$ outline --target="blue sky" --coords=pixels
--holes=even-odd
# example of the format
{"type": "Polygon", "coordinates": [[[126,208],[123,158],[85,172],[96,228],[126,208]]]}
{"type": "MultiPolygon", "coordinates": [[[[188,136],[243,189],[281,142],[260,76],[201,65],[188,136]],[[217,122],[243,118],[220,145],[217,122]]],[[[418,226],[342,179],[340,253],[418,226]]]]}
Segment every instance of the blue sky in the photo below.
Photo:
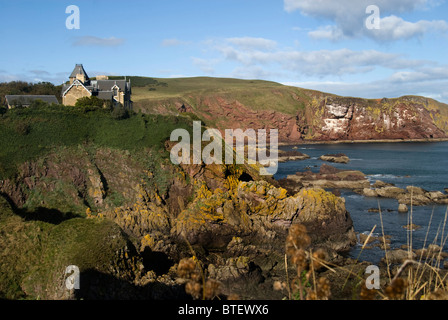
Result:
{"type": "Polygon", "coordinates": [[[171,77],[208,76],[267,80],[344,95],[372,98],[395,97],[409,94],[424,95],[448,103],[448,0],[212,0],[114,1],[55,0],[51,1],[19,0],[10,1],[0,0],[0,35],[4,47],[0,52],[0,81],[24,80],[33,82],[48,81],[59,84],[66,80],[76,63],[82,63],[90,77],[100,74],[135,75],[164,78],[171,77]],[[66,7],[76,5],[80,11],[80,30],[66,29],[66,7]],[[369,30],[364,22],[370,15],[365,12],[369,4],[379,8],[380,30],[369,30]]]}

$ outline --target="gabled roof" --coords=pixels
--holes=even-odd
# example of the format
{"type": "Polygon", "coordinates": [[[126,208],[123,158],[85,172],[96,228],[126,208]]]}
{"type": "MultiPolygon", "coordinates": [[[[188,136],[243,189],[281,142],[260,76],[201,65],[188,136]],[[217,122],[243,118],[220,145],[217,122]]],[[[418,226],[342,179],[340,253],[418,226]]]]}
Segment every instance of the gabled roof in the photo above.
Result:
{"type": "Polygon", "coordinates": [[[85,90],[89,92],[90,95],[92,95],[92,91],[87,88],[82,82],[77,79],[70,85],[68,86],[63,86],[63,90],[62,96],[64,97],[69,90],[74,86],[78,86],[78,85],[82,86],[85,90]]]}
{"type": "Polygon", "coordinates": [[[69,78],[76,78],[76,75],[81,74],[82,76],[83,74],[86,79],[90,79],[89,78],[85,70],[84,69],[82,64],[76,64],[75,68],[74,69],[69,78]]]}
{"type": "Polygon", "coordinates": [[[8,105],[29,105],[33,102],[37,100],[40,100],[47,103],[52,104],[59,104],[59,102],[55,96],[53,95],[6,95],[6,100],[8,105]]]}

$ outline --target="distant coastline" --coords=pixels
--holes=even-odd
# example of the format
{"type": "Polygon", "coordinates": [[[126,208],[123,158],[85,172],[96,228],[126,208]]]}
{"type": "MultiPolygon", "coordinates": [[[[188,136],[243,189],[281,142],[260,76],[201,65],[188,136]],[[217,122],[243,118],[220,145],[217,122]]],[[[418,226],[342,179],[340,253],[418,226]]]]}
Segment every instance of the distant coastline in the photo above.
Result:
{"type": "Polygon", "coordinates": [[[423,143],[428,142],[443,142],[448,141],[448,138],[432,138],[430,139],[383,139],[361,140],[341,140],[327,141],[311,140],[301,141],[296,143],[290,142],[279,142],[279,146],[291,146],[304,145],[327,144],[356,144],[379,143],[406,143],[419,142],[423,143]]]}

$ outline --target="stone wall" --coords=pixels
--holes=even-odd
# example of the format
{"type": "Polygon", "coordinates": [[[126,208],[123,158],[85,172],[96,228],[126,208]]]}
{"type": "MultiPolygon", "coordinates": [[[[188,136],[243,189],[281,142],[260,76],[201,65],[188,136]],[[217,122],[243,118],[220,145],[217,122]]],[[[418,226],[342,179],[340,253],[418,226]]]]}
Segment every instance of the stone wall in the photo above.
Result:
{"type": "Polygon", "coordinates": [[[69,106],[73,106],[76,104],[77,100],[83,97],[87,97],[91,96],[91,93],[82,86],[80,85],[76,85],[72,87],[71,87],[67,93],[63,96],[63,104],[69,106]]]}

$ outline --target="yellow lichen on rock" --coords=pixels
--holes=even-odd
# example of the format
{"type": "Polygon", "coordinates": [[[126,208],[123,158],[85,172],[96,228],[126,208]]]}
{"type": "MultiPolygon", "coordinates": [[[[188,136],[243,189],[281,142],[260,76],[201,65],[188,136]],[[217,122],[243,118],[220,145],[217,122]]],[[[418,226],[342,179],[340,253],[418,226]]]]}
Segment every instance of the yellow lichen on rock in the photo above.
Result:
{"type": "Polygon", "coordinates": [[[303,221],[319,219],[318,220],[326,219],[332,215],[342,214],[345,213],[345,204],[342,198],[338,197],[332,193],[319,188],[311,188],[309,189],[303,188],[297,195],[301,202],[302,209],[300,213],[300,217],[303,221]]]}
{"type": "Polygon", "coordinates": [[[141,251],[148,247],[148,248],[152,249],[155,243],[155,241],[153,237],[152,238],[150,234],[148,234],[144,236],[141,241],[141,251]]]}

